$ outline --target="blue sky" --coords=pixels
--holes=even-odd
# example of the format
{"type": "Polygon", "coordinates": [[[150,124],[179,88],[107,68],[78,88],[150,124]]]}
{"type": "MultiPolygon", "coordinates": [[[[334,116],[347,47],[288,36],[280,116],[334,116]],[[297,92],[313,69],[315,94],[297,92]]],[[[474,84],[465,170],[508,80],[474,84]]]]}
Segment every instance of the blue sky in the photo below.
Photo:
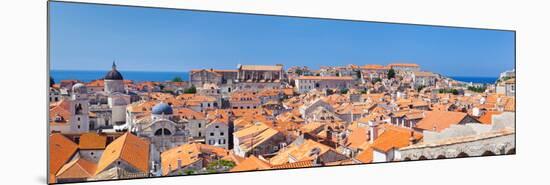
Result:
{"type": "Polygon", "coordinates": [[[490,76],[495,77],[502,71],[514,68],[514,32],[503,31],[394,24],[286,17],[160,9],[68,3],[52,2],[50,6],[50,64],[52,69],[79,70],[108,70],[115,59],[120,70],[133,71],[187,71],[191,69],[206,68],[235,69],[238,64],[258,64],[262,65],[283,64],[287,67],[295,65],[306,66],[315,69],[322,65],[375,64],[386,64],[396,62],[407,62],[420,64],[422,69],[450,76],[490,76]]]}

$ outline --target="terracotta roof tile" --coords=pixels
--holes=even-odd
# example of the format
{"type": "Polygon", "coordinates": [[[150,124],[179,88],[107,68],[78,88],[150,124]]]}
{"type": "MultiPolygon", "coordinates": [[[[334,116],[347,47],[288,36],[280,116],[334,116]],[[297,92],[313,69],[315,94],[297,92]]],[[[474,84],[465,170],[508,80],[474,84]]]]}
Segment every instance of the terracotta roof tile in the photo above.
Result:
{"type": "Polygon", "coordinates": [[[390,124],[384,124],[379,126],[383,131],[374,141],[371,148],[384,152],[386,152],[394,148],[400,148],[404,147],[409,146],[410,138],[412,132],[415,139],[417,140],[422,139],[423,135],[417,132],[413,132],[412,130],[400,127],[394,126],[390,124]]]}
{"type": "Polygon", "coordinates": [[[185,144],[168,150],[164,152],[162,152],[161,157],[162,174],[166,175],[170,173],[170,169],[175,170],[178,168],[178,160],[181,161],[181,166],[184,167],[195,163],[202,160],[200,154],[215,154],[216,156],[223,157],[227,156],[229,152],[225,149],[209,145],[202,144],[198,143],[193,143],[189,144],[185,144]]]}
{"type": "Polygon", "coordinates": [[[108,145],[104,151],[98,163],[96,174],[98,174],[107,168],[111,164],[116,161],[120,159],[126,162],[138,170],[145,173],[149,172],[149,152],[150,143],[130,133],[126,133],[121,136],[108,145]]]}
{"type": "Polygon", "coordinates": [[[57,179],[75,179],[88,178],[93,176],[96,170],[97,165],[96,164],[92,162],[82,158],[78,158],[78,159],[73,160],[62,167],[56,175],[57,179]]]}
{"type": "Polygon", "coordinates": [[[357,155],[355,159],[356,159],[363,163],[371,163],[373,160],[373,149],[369,147],[368,148],[357,155]]]}
{"type": "Polygon", "coordinates": [[[50,154],[49,165],[49,172],[52,174],[56,174],[66,162],[68,162],[73,155],[74,155],[78,148],[77,144],[72,141],[64,136],[60,134],[56,133],[57,134],[51,134],[49,140],[49,150],[50,154]]]}
{"type": "Polygon", "coordinates": [[[64,99],[54,104],[54,107],[50,108],[49,114],[50,120],[50,124],[63,124],[68,123],[71,118],[70,106],[70,102],[67,100],[64,99]],[[56,117],[58,117],[62,118],[62,120],[56,121],[56,117]]]}
{"type": "Polygon", "coordinates": [[[421,120],[416,124],[416,128],[419,128],[425,130],[432,130],[435,128],[436,131],[441,131],[447,128],[451,125],[460,123],[460,122],[468,116],[467,114],[462,112],[440,111],[426,111],[425,114],[424,118],[421,120]]]}
{"type": "Polygon", "coordinates": [[[272,166],[273,169],[293,169],[298,168],[313,167],[314,165],[313,160],[304,160],[306,161],[302,161],[291,163],[286,163],[272,166]]]}
{"type": "Polygon", "coordinates": [[[494,115],[498,115],[502,113],[503,112],[495,111],[489,111],[485,112],[478,120],[482,123],[485,124],[492,124],[492,116],[494,115]]]}
{"type": "Polygon", "coordinates": [[[348,136],[346,144],[349,147],[354,148],[358,148],[365,143],[368,142],[367,128],[365,127],[352,127],[351,130],[351,134],[348,136]]]}
{"type": "Polygon", "coordinates": [[[262,170],[271,169],[271,165],[267,162],[260,159],[253,155],[245,159],[239,164],[230,170],[232,172],[247,171],[262,170]]]}
{"type": "Polygon", "coordinates": [[[410,63],[394,63],[392,64],[387,65],[390,67],[419,67],[419,65],[418,64],[410,63]]]}
{"type": "Polygon", "coordinates": [[[253,70],[270,71],[281,71],[283,68],[283,66],[277,66],[259,65],[242,65],[240,69],[243,70],[253,70]]]}
{"type": "Polygon", "coordinates": [[[106,145],[107,138],[106,136],[95,133],[85,133],[80,136],[79,147],[81,149],[105,149],[106,145]]]}
{"type": "Polygon", "coordinates": [[[272,128],[271,128],[265,124],[260,122],[258,122],[253,125],[233,133],[234,137],[235,137],[239,138],[240,142],[240,147],[245,151],[247,151],[259,145],[268,140],[274,136],[278,134],[280,134],[280,132],[272,128]]]}
{"type": "Polygon", "coordinates": [[[295,79],[302,80],[352,80],[354,79],[350,76],[345,76],[341,77],[335,76],[301,76],[295,79]]]}

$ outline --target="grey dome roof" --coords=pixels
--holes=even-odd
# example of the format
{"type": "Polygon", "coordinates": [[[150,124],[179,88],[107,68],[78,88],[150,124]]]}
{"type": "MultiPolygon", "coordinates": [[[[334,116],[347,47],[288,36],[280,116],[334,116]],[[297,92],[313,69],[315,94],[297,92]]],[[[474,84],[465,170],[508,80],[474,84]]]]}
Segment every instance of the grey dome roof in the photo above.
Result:
{"type": "Polygon", "coordinates": [[[85,85],[81,83],[75,83],[77,84],[73,85],[72,90],[73,93],[81,93],[79,94],[87,93],[87,89],[85,85]]]}
{"type": "Polygon", "coordinates": [[[165,115],[169,115],[173,114],[173,110],[171,106],[163,102],[160,103],[156,105],[152,108],[152,114],[159,115],[163,114],[165,115]]]}
{"type": "Polygon", "coordinates": [[[114,63],[113,61],[112,70],[107,73],[104,78],[106,80],[123,80],[123,76],[121,74],[116,68],[116,66],[115,61],[114,63]]]}

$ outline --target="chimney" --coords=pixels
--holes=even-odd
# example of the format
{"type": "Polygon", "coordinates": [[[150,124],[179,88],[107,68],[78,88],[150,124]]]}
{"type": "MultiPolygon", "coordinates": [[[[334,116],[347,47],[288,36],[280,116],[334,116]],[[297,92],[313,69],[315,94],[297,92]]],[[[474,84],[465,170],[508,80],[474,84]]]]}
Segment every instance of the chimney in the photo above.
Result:
{"type": "Polygon", "coordinates": [[[309,153],[309,157],[310,155],[313,159],[313,166],[321,165],[320,164],[321,162],[319,156],[320,152],[320,148],[316,147],[312,149],[311,149],[309,153]]]}
{"type": "Polygon", "coordinates": [[[326,135],[325,140],[329,142],[332,141],[332,131],[329,127],[326,131],[326,135]]]}
{"type": "Polygon", "coordinates": [[[410,134],[409,141],[409,145],[413,145],[416,141],[414,137],[414,131],[411,131],[410,134]]]}
{"type": "Polygon", "coordinates": [[[369,121],[368,123],[369,127],[369,142],[372,143],[373,143],[376,138],[377,138],[378,134],[378,127],[377,129],[378,124],[377,123],[373,121],[369,121]]]}
{"type": "Polygon", "coordinates": [[[177,161],[178,165],[178,169],[181,169],[182,165],[182,163],[181,159],[178,159],[177,161]]]}

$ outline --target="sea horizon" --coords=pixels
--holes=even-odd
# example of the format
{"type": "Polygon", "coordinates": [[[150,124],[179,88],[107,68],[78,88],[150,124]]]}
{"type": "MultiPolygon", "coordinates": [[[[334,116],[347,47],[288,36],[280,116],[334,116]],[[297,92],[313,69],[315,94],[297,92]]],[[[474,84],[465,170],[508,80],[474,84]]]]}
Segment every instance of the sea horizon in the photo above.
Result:
{"type": "MultiPolygon", "coordinates": [[[[131,80],[137,82],[153,81],[160,82],[170,81],[176,77],[180,77],[183,81],[188,81],[189,77],[189,72],[176,71],[172,72],[166,71],[123,71],[119,70],[125,80],[131,80]]],[[[50,70],[50,75],[57,83],[62,80],[78,80],[84,82],[89,82],[102,79],[109,72],[105,70],[101,71],[102,70],[50,70]]]]}
{"type": "MultiPolygon", "coordinates": [[[[131,80],[137,82],[152,81],[163,82],[172,80],[176,77],[180,77],[182,80],[187,81],[189,80],[189,72],[181,71],[141,71],[123,70],[125,71],[120,71],[123,76],[125,80],[131,80]]],[[[101,80],[108,71],[104,70],[77,70],[57,69],[54,70],[50,70],[50,76],[57,82],[64,80],[78,80],[84,82],[90,82],[94,80],[101,80]]],[[[448,77],[458,81],[470,83],[481,83],[485,84],[490,83],[494,83],[499,77],[475,76],[448,76],[448,77]]]]}

